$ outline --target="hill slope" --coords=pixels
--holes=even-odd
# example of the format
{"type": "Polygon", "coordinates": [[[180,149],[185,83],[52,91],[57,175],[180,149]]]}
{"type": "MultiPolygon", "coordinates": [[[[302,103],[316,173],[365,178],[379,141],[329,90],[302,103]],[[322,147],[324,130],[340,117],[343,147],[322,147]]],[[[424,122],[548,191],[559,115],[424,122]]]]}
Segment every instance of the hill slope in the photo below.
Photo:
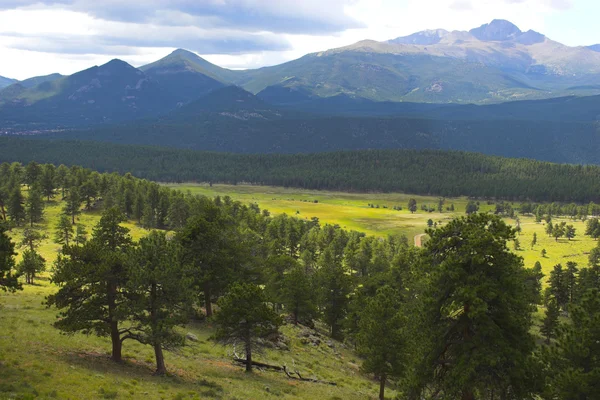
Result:
{"type": "Polygon", "coordinates": [[[271,86],[280,86],[307,91],[310,95],[331,96],[342,93],[374,100],[466,103],[470,102],[481,103],[532,98],[548,98],[571,94],[598,94],[600,90],[596,85],[600,76],[600,54],[583,47],[569,47],[553,41],[534,31],[523,32],[509,21],[496,20],[468,32],[438,30],[426,31],[384,42],[364,41],[346,47],[309,55],[282,65],[247,72],[237,83],[255,93],[271,86]]]}
{"type": "Polygon", "coordinates": [[[107,64],[82,71],[67,77],[45,82],[30,89],[23,90],[11,99],[9,104],[0,109],[0,116],[9,124],[80,126],[134,119],[162,112],[174,106],[174,100],[168,96],[158,83],[130,65],[120,60],[112,60],[107,64]]]}
{"type": "Polygon", "coordinates": [[[10,85],[16,82],[16,80],[0,76],[0,89],[1,89],[10,85]]]}
{"type": "Polygon", "coordinates": [[[146,75],[156,81],[179,103],[187,103],[202,96],[215,89],[222,87],[223,83],[213,77],[213,74],[207,71],[207,62],[194,54],[183,50],[177,50],[166,57],[156,62],[140,68],[146,75]]]}

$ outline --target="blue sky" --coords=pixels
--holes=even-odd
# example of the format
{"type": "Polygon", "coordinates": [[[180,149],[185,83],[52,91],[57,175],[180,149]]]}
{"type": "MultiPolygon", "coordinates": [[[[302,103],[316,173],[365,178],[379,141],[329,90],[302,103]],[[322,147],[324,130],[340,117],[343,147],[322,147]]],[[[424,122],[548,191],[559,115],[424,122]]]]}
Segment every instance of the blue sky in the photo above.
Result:
{"type": "Polygon", "coordinates": [[[159,59],[176,48],[186,48],[221,66],[232,68],[253,68],[285,62],[308,53],[348,45],[363,39],[385,40],[427,29],[467,30],[497,18],[508,19],[524,30],[534,29],[557,41],[574,46],[600,43],[600,30],[597,26],[597,19],[600,14],[600,1],[596,0],[143,0],[0,0],[0,75],[19,79],[56,72],[68,74],[118,57],[136,66],[159,59]]]}

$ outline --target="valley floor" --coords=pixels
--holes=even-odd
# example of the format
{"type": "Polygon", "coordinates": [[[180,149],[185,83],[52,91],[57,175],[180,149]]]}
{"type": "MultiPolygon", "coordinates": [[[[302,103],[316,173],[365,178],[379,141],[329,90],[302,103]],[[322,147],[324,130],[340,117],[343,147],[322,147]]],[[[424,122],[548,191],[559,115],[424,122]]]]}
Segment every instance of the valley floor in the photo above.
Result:
{"type": "MultiPolygon", "coordinates": [[[[209,196],[229,196],[233,199],[248,203],[255,203],[275,214],[283,213],[301,218],[310,219],[316,216],[322,223],[337,224],[345,229],[359,231],[372,235],[381,236],[401,234],[406,236],[410,242],[418,245],[418,237],[425,243],[427,236],[421,236],[425,230],[429,219],[438,224],[444,224],[456,217],[464,216],[468,201],[466,197],[444,199],[444,208],[454,205],[454,211],[430,212],[421,210],[421,204],[436,208],[440,198],[431,196],[421,196],[399,193],[351,193],[250,185],[170,184],[166,186],[209,196]],[[418,212],[412,213],[406,208],[410,198],[417,200],[418,212]],[[399,211],[393,209],[398,206],[403,208],[399,211]]],[[[554,222],[565,221],[576,228],[577,236],[571,240],[562,238],[557,241],[545,234],[545,223],[536,223],[534,216],[519,216],[522,231],[518,237],[520,244],[520,250],[511,249],[523,258],[526,267],[531,267],[539,260],[547,278],[554,265],[574,261],[581,267],[587,266],[589,252],[598,244],[595,240],[585,235],[585,222],[562,218],[555,218],[554,222]],[[537,245],[531,246],[534,232],[537,237],[537,245]],[[546,256],[542,258],[541,251],[546,249],[546,256]]],[[[480,201],[480,212],[492,211],[495,205],[480,201]]],[[[515,219],[507,218],[506,222],[512,225],[516,223],[515,219]]]]}

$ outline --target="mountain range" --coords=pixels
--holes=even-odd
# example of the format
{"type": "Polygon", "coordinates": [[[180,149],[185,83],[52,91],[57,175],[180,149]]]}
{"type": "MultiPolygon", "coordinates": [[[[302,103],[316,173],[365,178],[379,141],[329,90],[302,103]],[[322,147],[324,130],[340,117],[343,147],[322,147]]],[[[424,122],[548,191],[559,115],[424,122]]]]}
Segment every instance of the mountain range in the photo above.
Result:
{"type": "Polygon", "coordinates": [[[265,152],[310,152],[328,150],[372,148],[431,148],[468,150],[507,156],[530,157],[550,161],[600,164],[600,148],[595,147],[600,131],[600,53],[597,46],[569,47],[553,41],[538,32],[524,32],[508,21],[496,20],[469,31],[429,30],[383,42],[364,41],[345,47],[308,55],[278,66],[240,71],[221,68],[190,52],[180,49],[153,63],[136,68],[118,59],[68,76],[56,74],[15,82],[0,90],[0,133],[25,134],[53,131],[49,136],[128,143],[139,143],[204,150],[256,153],[265,152]]]}

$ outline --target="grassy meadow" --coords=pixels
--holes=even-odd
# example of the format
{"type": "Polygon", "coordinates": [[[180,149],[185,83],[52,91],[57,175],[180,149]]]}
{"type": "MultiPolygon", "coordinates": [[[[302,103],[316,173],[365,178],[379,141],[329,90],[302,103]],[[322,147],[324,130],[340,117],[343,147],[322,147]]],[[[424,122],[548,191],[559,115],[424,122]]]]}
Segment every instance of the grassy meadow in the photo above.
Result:
{"type": "MultiPolygon", "coordinates": [[[[289,351],[269,349],[256,360],[296,368],[305,376],[337,382],[337,386],[288,380],[281,372],[257,371],[253,374],[246,374],[241,367],[232,363],[229,351],[210,340],[213,330],[209,324],[193,324],[184,329],[199,338],[178,352],[165,352],[166,362],[171,374],[165,378],[152,376],[154,365],[152,348],[131,341],[124,344],[125,364],[117,365],[109,361],[110,343],[108,338],[81,335],[65,336],[51,326],[58,312],[43,305],[44,298],[57,289],[49,280],[50,271],[46,271],[33,285],[24,285],[24,291],[11,294],[0,292],[0,399],[58,398],[63,399],[254,399],[262,398],[355,399],[376,398],[378,384],[360,372],[358,357],[342,345],[324,338],[318,346],[301,343],[299,328],[285,325],[282,330],[289,342],[289,351]]],[[[195,194],[228,196],[240,201],[257,203],[274,214],[285,213],[303,218],[319,217],[320,221],[375,235],[403,234],[410,238],[423,233],[429,219],[444,224],[453,218],[464,214],[467,198],[446,199],[446,206],[454,205],[455,212],[431,213],[420,210],[421,204],[437,205],[438,198],[400,194],[363,194],[328,192],[255,186],[195,185],[168,185],[195,194]],[[419,211],[412,215],[406,207],[410,197],[417,199],[419,211]],[[401,211],[393,210],[394,205],[404,207],[401,211]]],[[[573,240],[561,239],[557,242],[544,234],[545,224],[539,224],[531,217],[521,216],[521,250],[516,252],[524,258],[526,266],[532,266],[539,259],[547,275],[554,264],[573,260],[583,266],[587,264],[587,254],[596,243],[583,235],[585,223],[568,221],[577,227],[577,236],[573,240]],[[531,243],[533,232],[537,233],[538,243],[532,250],[531,243]],[[545,259],[541,255],[541,249],[548,251],[545,259]]],[[[47,203],[44,222],[36,226],[48,235],[39,249],[50,269],[60,247],[53,242],[54,228],[63,204],[57,200],[47,203]]],[[[83,212],[77,220],[90,232],[101,216],[99,211],[83,212]]],[[[135,240],[148,232],[133,223],[126,223],[135,240]]],[[[23,227],[12,230],[13,240],[18,243],[22,237],[23,227]]],[[[481,211],[490,211],[494,206],[482,202],[481,211]]],[[[395,393],[391,387],[387,393],[392,399],[395,393]]]]}
{"type": "MultiPolygon", "coordinates": [[[[130,341],[124,343],[125,364],[117,365],[110,361],[110,339],[79,334],[66,337],[51,325],[56,318],[57,310],[47,308],[43,303],[46,296],[57,290],[50,280],[50,270],[37,278],[34,285],[24,285],[24,290],[13,294],[0,292],[0,399],[140,399],[266,399],[270,398],[351,399],[375,398],[378,384],[359,372],[359,361],[353,353],[340,344],[324,337],[320,345],[302,344],[299,336],[300,328],[285,325],[282,330],[289,343],[289,351],[267,349],[265,353],[256,357],[257,361],[294,367],[304,376],[337,383],[337,386],[288,380],[282,372],[257,371],[247,375],[241,367],[231,361],[231,351],[209,340],[214,331],[210,325],[198,323],[186,327],[185,331],[197,336],[198,342],[188,341],[188,346],[177,352],[166,352],[165,356],[170,375],[166,377],[151,376],[155,368],[153,348],[130,341]]],[[[44,222],[36,225],[48,235],[38,250],[47,261],[49,270],[60,246],[53,242],[54,228],[62,207],[61,201],[51,201],[45,209],[44,222]]],[[[82,212],[77,222],[84,225],[89,233],[100,218],[100,212],[82,212]]],[[[125,223],[135,240],[148,232],[132,223],[125,223]]],[[[23,227],[12,230],[11,235],[17,244],[22,238],[23,227]]]]}
{"type": "MultiPolygon", "coordinates": [[[[465,209],[468,202],[466,197],[445,199],[444,208],[454,204],[455,212],[431,213],[421,210],[421,204],[428,204],[436,209],[439,197],[420,196],[398,193],[351,193],[295,189],[289,188],[245,185],[171,184],[167,186],[208,196],[229,196],[233,199],[249,203],[256,203],[262,208],[276,214],[282,213],[308,219],[317,216],[322,223],[337,224],[346,229],[364,232],[371,235],[384,236],[391,234],[402,234],[407,236],[412,243],[414,236],[422,234],[426,228],[428,219],[444,224],[456,217],[465,215],[465,209]],[[410,198],[414,198],[418,204],[418,211],[413,214],[406,208],[410,198]],[[393,210],[393,206],[402,206],[402,211],[393,210]],[[369,204],[378,205],[380,208],[371,208],[369,204]]],[[[544,272],[547,276],[555,264],[575,261],[581,266],[586,266],[588,262],[588,253],[597,243],[589,237],[584,236],[586,222],[555,218],[554,222],[565,221],[569,224],[573,224],[577,231],[577,236],[569,241],[565,237],[556,241],[545,234],[545,223],[536,223],[533,216],[520,216],[521,232],[518,238],[522,249],[515,252],[523,258],[526,266],[531,267],[540,260],[544,272]],[[532,248],[531,244],[534,231],[537,235],[537,244],[532,248]],[[542,257],[541,252],[543,248],[547,251],[546,257],[542,257]]],[[[480,212],[491,211],[496,207],[481,200],[480,212]]],[[[513,225],[517,222],[513,219],[506,219],[506,223],[513,225]]]]}

